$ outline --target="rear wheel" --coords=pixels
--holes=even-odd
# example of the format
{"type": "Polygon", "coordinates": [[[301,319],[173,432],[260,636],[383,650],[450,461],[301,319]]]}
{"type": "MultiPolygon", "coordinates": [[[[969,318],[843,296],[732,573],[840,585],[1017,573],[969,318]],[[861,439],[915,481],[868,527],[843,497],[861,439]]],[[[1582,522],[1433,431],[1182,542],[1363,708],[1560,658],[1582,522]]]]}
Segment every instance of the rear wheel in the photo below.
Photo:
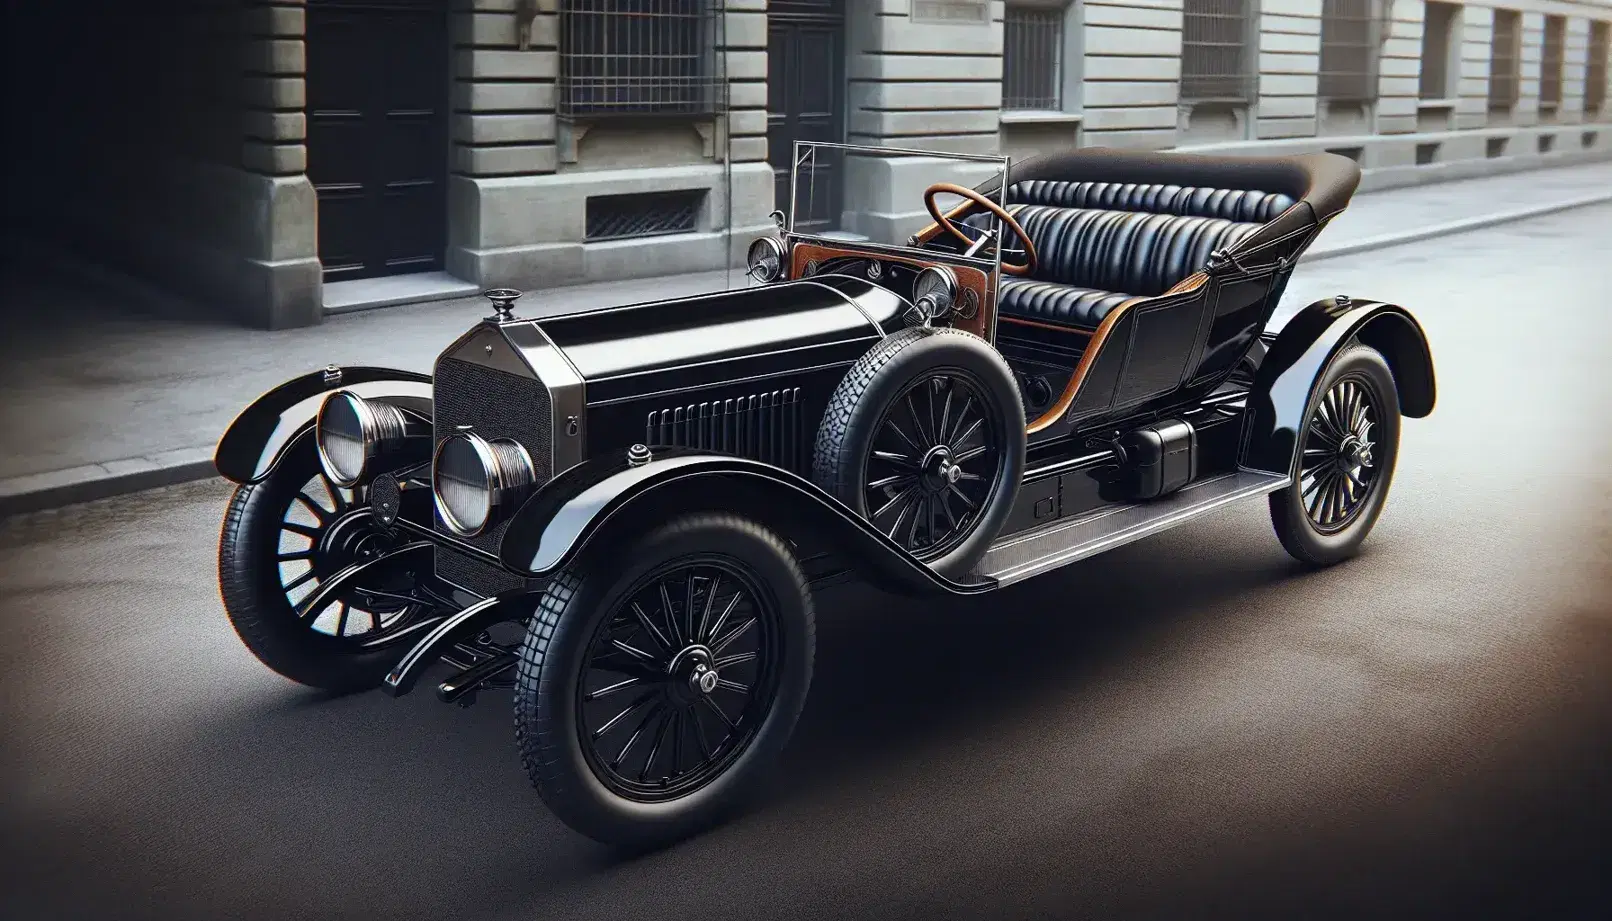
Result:
{"type": "Polygon", "coordinates": [[[1272,523],[1284,548],[1298,560],[1314,565],[1331,565],[1355,555],[1377,521],[1387,497],[1397,458],[1401,416],[1393,374],[1382,355],[1370,347],[1354,344],[1335,357],[1315,387],[1299,445],[1294,484],[1269,496],[1272,523]]]}
{"type": "Polygon", "coordinates": [[[764,528],[731,515],[699,514],[674,521],[606,556],[587,557],[553,577],[533,618],[521,651],[515,699],[516,738],[529,778],[551,810],[576,831],[607,844],[646,846],[670,842],[712,825],[743,804],[786,745],[804,703],[813,665],[815,634],[813,610],[803,574],[782,540],[764,528]]]}

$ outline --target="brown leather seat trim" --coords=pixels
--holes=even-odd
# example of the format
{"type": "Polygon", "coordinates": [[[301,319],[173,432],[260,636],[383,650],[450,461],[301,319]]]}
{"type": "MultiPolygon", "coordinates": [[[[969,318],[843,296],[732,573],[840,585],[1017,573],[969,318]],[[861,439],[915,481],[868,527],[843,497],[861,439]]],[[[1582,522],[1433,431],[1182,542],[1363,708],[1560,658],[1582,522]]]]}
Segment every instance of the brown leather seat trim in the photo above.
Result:
{"type": "Polygon", "coordinates": [[[1052,407],[1027,426],[1026,435],[1035,434],[1051,426],[1069,411],[1096,357],[1105,345],[1112,330],[1121,318],[1133,305],[1153,299],[1146,297],[1137,297],[1123,302],[1109,311],[1093,334],[1083,354],[1062,394],[1052,407]]]}
{"type": "Polygon", "coordinates": [[[1029,320],[1015,317],[1003,316],[998,314],[998,324],[1005,323],[1038,328],[1073,335],[1088,337],[1093,335],[1094,331],[1070,325],[1065,325],[1029,320]]]}

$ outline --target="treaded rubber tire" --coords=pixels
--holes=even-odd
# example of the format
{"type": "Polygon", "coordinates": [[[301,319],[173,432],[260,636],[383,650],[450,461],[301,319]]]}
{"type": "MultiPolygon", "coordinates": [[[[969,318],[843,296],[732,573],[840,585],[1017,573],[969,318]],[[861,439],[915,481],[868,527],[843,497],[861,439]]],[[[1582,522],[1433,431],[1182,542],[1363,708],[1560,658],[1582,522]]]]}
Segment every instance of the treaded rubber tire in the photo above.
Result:
{"type": "Polygon", "coordinates": [[[295,495],[321,471],[311,431],[300,436],[270,476],[260,483],[238,486],[232,496],[221,527],[218,555],[219,584],[225,611],[240,639],[259,661],[277,673],[300,684],[340,693],[376,688],[404,650],[381,649],[360,653],[330,636],[299,624],[293,607],[282,588],[278,568],[280,525],[295,495]]]}
{"type": "Polygon", "coordinates": [[[1356,555],[1381,514],[1390,489],[1397,459],[1401,426],[1401,413],[1394,376],[1383,355],[1371,347],[1356,344],[1348,346],[1334,357],[1312,390],[1295,450],[1294,484],[1271,494],[1268,500],[1273,527],[1284,549],[1297,560],[1313,566],[1330,566],[1356,555]],[[1341,379],[1351,376],[1370,391],[1379,415],[1373,449],[1378,471],[1365,505],[1350,524],[1329,535],[1314,527],[1304,507],[1298,467],[1308,426],[1323,396],[1341,379]]]}
{"type": "Polygon", "coordinates": [[[968,536],[947,554],[926,562],[938,573],[955,579],[969,572],[989,548],[1011,512],[1025,468],[1024,406],[1016,376],[1001,355],[980,337],[947,327],[912,327],[891,334],[854,363],[831,396],[814,443],[813,477],[818,486],[866,518],[869,514],[863,487],[865,468],[877,427],[886,408],[917,378],[939,367],[958,366],[976,375],[984,385],[1006,441],[1000,448],[1003,459],[1000,478],[968,536]]]}
{"type": "Polygon", "coordinates": [[[624,547],[584,558],[551,578],[528,626],[517,667],[514,709],[517,748],[531,783],[554,814],[576,831],[601,843],[632,848],[658,847],[687,837],[716,824],[742,807],[786,746],[807,698],[815,657],[815,614],[806,579],[783,539],[757,524],[730,514],[700,513],[677,518],[624,547]],[[579,672],[603,618],[611,616],[633,584],[656,568],[685,556],[721,554],[744,566],[771,595],[780,615],[783,646],[779,664],[782,670],[773,704],[755,737],[725,772],[683,797],[658,803],[635,802],[610,791],[593,773],[578,742],[577,697],[579,672]]]}

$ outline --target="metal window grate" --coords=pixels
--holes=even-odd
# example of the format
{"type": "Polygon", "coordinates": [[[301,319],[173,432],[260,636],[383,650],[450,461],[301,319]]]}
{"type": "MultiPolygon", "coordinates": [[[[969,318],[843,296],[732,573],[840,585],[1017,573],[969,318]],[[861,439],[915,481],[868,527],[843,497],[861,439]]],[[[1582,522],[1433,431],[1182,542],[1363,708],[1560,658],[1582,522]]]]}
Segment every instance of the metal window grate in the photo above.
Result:
{"type": "Polygon", "coordinates": [[[1539,98],[1541,108],[1554,108],[1560,105],[1562,98],[1563,68],[1566,19],[1562,16],[1545,16],[1539,98]]]}
{"type": "Polygon", "coordinates": [[[1376,98],[1378,35],[1379,23],[1375,10],[1377,0],[1323,0],[1322,9],[1319,96],[1324,99],[1351,102],[1365,102],[1376,98]]]}
{"type": "Polygon", "coordinates": [[[586,200],[586,241],[596,241],[653,236],[690,232],[695,229],[699,212],[708,190],[699,189],[637,194],[594,196],[586,200]]]}
{"type": "Polygon", "coordinates": [[[1453,4],[1437,2],[1427,2],[1425,9],[1421,53],[1419,95],[1422,99],[1446,99],[1450,97],[1451,41],[1454,24],[1460,20],[1460,7],[1453,4]]]}
{"type": "Polygon", "coordinates": [[[1606,106],[1608,83],[1608,58],[1612,51],[1612,24],[1605,21],[1593,21],[1591,25],[1587,63],[1585,73],[1584,106],[1588,114],[1599,115],[1606,106]]]}
{"type": "Polygon", "coordinates": [[[1009,5],[1004,15],[1003,109],[1059,111],[1062,106],[1061,71],[1065,10],[1061,8],[1009,5]]]}
{"type": "Polygon", "coordinates": [[[1509,111],[1519,100],[1520,88],[1521,13],[1513,10],[1495,9],[1491,45],[1491,64],[1488,93],[1490,110],[1509,111]]]}
{"type": "Polygon", "coordinates": [[[708,114],[717,111],[720,95],[714,75],[718,4],[712,0],[562,0],[560,11],[560,49],[559,102],[562,115],[708,114]]]}
{"type": "Polygon", "coordinates": [[[1252,0],[1185,0],[1182,45],[1181,97],[1186,100],[1247,102],[1251,99],[1253,86],[1252,57],[1252,0]]]}

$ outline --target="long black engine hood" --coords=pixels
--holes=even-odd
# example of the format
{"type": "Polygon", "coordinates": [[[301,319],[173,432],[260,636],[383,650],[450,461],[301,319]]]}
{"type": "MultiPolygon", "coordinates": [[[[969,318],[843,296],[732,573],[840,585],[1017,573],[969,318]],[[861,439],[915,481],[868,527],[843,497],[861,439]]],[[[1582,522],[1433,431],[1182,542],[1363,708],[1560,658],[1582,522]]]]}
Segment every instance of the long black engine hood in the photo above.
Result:
{"type": "Polygon", "coordinates": [[[599,405],[855,361],[877,340],[899,327],[908,303],[897,295],[868,281],[847,276],[826,276],[729,292],[601,309],[534,321],[584,381],[587,405],[599,405]]]}

